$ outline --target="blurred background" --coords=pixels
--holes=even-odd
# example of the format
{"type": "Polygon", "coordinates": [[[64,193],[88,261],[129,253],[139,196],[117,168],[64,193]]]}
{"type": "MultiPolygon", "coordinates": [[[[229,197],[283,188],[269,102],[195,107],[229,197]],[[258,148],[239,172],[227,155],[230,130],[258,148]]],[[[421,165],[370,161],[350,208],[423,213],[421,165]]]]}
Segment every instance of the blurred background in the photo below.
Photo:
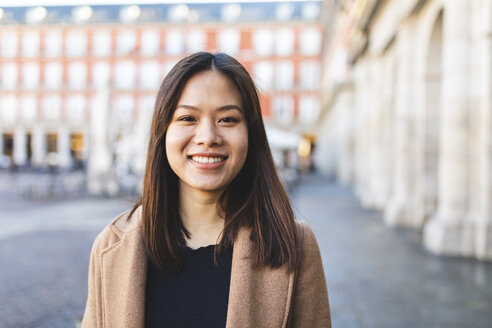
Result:
{"type": "Polygon", "coordinates": [[[78,327],[86,300],[88,259],[93,238],[114,216],[130,207],[139,194],[145,166],[148,133],[156,94],[162,79],[178,60],[195,51],[225,52],[237,58],[252,75],[259,90],[267,133],[277,167],[299,218],[309,222],[318,237],[326,273],[334,327],[492,327],[492,130],[492,0],[349,0],[297,1],[52,1],[0,1],[0,327],[78,327]]]}

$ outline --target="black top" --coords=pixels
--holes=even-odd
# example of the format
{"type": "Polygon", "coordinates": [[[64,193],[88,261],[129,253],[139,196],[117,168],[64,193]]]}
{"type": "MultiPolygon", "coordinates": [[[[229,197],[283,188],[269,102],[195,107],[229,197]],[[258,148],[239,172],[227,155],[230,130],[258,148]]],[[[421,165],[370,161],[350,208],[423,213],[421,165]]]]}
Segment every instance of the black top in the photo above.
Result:
{"type": "Polygon", "coordinates": [[[145,328],[164,327],[180,328],[213,327],[225,327],[226,323],[232,260],[232,247],[223,254],[218,256],[218,266],[214,265],[214,244],[196,249],[186,248],[183,258],[184,268],[179,274],[174,274],[156,267],[150,260],[148,266],[145,311],[145,328]]]}

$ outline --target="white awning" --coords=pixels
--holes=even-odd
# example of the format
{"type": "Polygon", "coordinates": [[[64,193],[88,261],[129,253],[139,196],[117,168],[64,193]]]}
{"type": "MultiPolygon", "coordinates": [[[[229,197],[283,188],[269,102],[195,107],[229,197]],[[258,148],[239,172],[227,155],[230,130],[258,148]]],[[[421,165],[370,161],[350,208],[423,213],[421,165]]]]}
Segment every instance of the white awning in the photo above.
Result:
{"type": "Polygon", "coordinates": [[[270,127],[266,127],[266,132],[269,143],[272,149],[297,149],[300,141],[302,139],[300,135],[296,133],[283,130],[276,128],[270,127]]]}

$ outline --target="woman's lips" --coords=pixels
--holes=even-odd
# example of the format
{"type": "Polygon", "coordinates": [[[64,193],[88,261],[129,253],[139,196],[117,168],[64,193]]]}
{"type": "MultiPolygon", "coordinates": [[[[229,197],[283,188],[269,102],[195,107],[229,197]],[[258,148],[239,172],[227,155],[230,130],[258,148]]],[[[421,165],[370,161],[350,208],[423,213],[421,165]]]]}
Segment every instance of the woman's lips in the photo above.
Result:
{"type": "Polygon", "coordinates": [[[216,154],[204,156],[205,155],[197,155],[199,154],[195,155],[189,156],[189,159],[194,166],[200,169],[209,170],[211,170],[219,168],[224,165],[225,161],[227,160],[227,156],[220,155],[216,154]]]}

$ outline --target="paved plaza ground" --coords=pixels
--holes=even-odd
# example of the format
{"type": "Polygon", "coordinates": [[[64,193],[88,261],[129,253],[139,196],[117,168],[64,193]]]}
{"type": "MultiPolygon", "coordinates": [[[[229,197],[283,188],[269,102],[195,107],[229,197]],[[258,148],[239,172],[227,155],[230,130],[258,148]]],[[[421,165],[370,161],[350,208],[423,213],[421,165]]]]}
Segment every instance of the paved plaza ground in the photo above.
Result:
{"type": "MultiPolygon", "coordinates": [[[[492,264],[453,258],[440,258],[422,249],[419,234],[388,228],[384,225],[380,213],[362,209],[349,188],[337,185],[316,176],[302,177],[300,184],[291,195],[298,218],[308,222],[316,234],[322,253],[331,304],[333,326],[337,328],[368,327],[492,327],[492,264]]],[[[61,328],[76,327],[81,318],[86,298],[87,268],[92,240],[101,229],[120,212],[130,207],[130,202],[123,200],[99,200],[89,199],[42,202],[26,202],[0,188],[0,328],[31,327],[61,328]]]]}

